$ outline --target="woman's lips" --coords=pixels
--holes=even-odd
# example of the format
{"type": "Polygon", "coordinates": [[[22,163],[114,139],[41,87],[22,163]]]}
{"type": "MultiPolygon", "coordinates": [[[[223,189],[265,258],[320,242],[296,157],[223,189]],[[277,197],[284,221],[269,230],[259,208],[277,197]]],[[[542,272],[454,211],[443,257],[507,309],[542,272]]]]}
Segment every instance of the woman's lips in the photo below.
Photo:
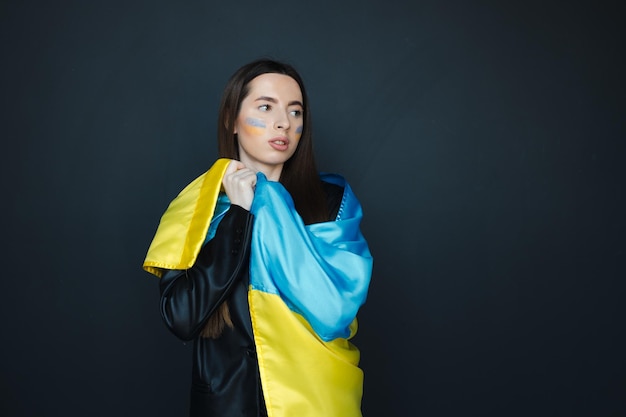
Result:
{"type": "Polygon", "coordinates": [[[285,151],[288,149],[289,145],[289,139],[285,137],[277,137],[273,138],[268,142],[273,149],[280,151],[285,151]]]}

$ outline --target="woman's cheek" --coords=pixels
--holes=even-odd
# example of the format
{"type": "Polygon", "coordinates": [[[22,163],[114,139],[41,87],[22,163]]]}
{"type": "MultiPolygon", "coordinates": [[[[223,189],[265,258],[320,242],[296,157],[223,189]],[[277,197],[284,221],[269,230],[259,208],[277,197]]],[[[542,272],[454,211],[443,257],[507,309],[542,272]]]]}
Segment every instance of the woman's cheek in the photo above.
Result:
{"type": "Polygon", "coordinates": [[[295,135],[297,140],[301,139],[303,128],[302,124],[301,126],[297,127],[295,131],[295,135]]]}
{"type": "Polygon", "coordinates": [[[258,119],[250,118],[246,118],[242,127],[246,134],[253,136],[260,136],[264,135],[266,127],[264,121],[258,119]]]}

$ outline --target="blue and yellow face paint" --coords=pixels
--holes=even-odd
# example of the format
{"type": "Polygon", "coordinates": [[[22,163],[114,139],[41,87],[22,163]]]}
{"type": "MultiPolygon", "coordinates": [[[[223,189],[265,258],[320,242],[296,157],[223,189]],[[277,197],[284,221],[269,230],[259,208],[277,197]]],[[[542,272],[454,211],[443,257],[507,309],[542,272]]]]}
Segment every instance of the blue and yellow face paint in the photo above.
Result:
{"type": "MultiPolygon", "coordinates": [[[[243,128],[246,134],[254,136],[263,136],[267,127],[263,120],[250,117],[246,117],[244,121],[243,128]]],[[[301,138],[303,130],[303,125],[299,125],[295,130],[295,139],[298,140],[301,138]]]]}
{"type": "Polygon", "coordinates": [[[256,118],[247,117],[245,120],[242,128],[245,130],[246,134],[254,136],[261,136],[265,133],[266,125],[264,121],[256,118]]]}
{"type": "Polygon", "coordinates": [[[301,138],[303,130],[303,126],[301,125],[297,127],[295,131],[296,135],[296,139],[299,140],[301,138]]]}

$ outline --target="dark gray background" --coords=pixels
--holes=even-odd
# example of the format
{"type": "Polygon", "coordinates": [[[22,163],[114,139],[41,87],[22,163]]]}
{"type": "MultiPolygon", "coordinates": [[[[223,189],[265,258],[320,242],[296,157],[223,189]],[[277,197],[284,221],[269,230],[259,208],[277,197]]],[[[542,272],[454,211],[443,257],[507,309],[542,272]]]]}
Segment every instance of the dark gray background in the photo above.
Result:
{"type": "Polygon", "coordinates": [[[319,168],[347,176],[365,208],[363,228],[376,261],[369,299],[359,315],[361,329],[354,342],[360,347],[365,375],[364,416],[626,416],[625,317],[625,176],[623,6],[606,2],[366,1],[301,2],[289,1],[23,1],[0,2],[2,113],[2,320],[0,408],[1,416],[181,416],[186,413],[191,349],[169,333],[159,318],[157,281],[140,268],[162,211],[183,186],[209,167],[216,155],[215,126],[219,97],[229,75],[242,64],[264,55],[285,60],[299,68],[310,91],[319,168]]]}

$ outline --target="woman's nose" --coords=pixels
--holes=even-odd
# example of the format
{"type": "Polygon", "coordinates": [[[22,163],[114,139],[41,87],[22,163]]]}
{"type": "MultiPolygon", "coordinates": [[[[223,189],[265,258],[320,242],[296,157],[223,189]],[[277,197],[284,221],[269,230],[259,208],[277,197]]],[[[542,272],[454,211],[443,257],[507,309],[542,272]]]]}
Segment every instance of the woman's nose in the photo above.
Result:
{"type": "Polygon", "coordinates": [[[288,130],[290,126],[289,118],[287,113],[282,111],[275,121],[275,128],[281,130],[288,130]]]}

